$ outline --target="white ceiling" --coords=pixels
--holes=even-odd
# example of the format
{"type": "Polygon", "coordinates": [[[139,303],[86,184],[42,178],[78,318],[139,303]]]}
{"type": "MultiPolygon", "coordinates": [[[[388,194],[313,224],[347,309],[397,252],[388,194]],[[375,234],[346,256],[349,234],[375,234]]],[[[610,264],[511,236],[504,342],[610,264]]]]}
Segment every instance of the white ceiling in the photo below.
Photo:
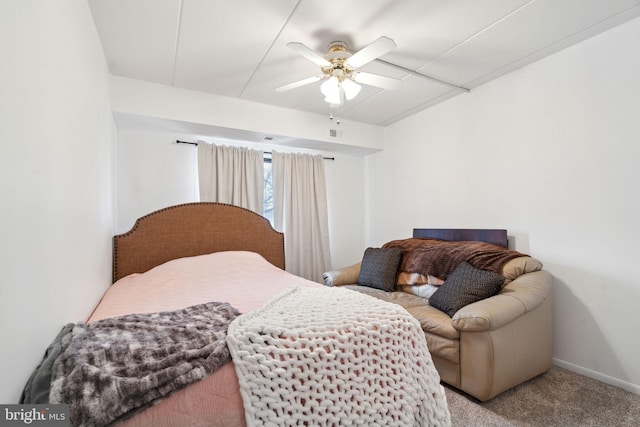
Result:
{"type": "MultiPolygon", "coordinates": [[[[318,74],[319,67],[285,46],[295,40],[323,54],[331,41],[346,41],[351,52],[357,51],[381,36],[391,37],[398,46],[380,59],[471,90],[502,75],[640,15],[640,0],[267,0],[88,0],[112,74],[131,78],[321,114],[329,114],[329,105],[324,102],[317,83],[283,93],[275,92],[273,88],[318,74]]],[[[401,89],[382,90],[365,85],[358,96],[336,112],[340,118],[384,126],[464,92],[458,89],[376,62],[361,67],[362,71],[403,79],[401,89]]]]}

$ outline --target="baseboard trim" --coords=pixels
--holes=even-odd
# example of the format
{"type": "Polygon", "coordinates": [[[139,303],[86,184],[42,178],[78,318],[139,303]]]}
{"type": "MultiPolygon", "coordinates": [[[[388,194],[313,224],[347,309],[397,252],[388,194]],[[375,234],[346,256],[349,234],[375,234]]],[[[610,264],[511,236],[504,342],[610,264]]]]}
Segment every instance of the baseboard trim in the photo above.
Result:
{"type": "Polygon", "coordinates": [[[640,385],[638,385],[613,377],[607,375],[578,365],[555,358],[552,359],[554,365],[585,376],[591,378],[595,379],[604,383],[612,385],[633,393],[640,395],[640,385]]]}

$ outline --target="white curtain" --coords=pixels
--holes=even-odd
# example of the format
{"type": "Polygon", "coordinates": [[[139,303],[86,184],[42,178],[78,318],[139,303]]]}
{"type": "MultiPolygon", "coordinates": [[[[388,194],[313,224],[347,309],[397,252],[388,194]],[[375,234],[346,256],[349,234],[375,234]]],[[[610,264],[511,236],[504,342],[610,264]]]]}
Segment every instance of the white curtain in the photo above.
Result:
{"type": "Polygon", "coordinates": [[[324,165],[322,156],[316,156],[305,154],[289,154],[272,152],[272,165],[274,196],[274,227],[285,234],[285,254],[287,271],[310,280],[322,282],[322,273],[330,269],[330,255],[326,189],[324,165]]]}
{"type": "Polygon", "coordinates": [[[261,215],[263,214],[264,187],[264,159],[261,151],[238,147],[220,146],[198,141],[198,168],[200,201],[207,202],[218,202],[231,204],[249,209],[261,215]]]}

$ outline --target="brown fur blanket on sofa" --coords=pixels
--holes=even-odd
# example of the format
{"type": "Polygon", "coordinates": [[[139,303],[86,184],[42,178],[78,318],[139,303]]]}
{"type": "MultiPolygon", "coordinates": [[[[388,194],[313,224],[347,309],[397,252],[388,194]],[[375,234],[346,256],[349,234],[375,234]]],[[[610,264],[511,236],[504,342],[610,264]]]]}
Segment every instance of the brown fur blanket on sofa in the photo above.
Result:
{"type": "Polygon", "coordinates": [[[480,269],[492,271],[501,274],[505,264],[512,259],[528,255],[488,243],[473,241],[444,241],[435,239],[409,238],[408,239],[394,240],[386,243],[382,247],[399,247],[403,252],[399,272],[416,273],[434,276],[443,280],[447,278],[459,264],[464,261],[480,269]]]}

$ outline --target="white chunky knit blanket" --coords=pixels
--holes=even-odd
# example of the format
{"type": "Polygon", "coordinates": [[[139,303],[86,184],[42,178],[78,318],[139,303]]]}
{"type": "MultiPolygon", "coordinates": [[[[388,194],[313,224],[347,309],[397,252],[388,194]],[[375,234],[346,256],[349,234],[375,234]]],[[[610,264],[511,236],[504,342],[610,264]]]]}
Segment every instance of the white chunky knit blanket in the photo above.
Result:
{"type": "Polygon", "coordinates": [[[444,391],[428,350],[425,337],[418,321],[400,306],[349,290],[329,288],[292,288],[279,295],[256,311],[237,317],[228,328],[227,341],[239,380],[248,426],[336,426],[351,425],[374,426],[447,426],[451,424],[444,391]]]}

